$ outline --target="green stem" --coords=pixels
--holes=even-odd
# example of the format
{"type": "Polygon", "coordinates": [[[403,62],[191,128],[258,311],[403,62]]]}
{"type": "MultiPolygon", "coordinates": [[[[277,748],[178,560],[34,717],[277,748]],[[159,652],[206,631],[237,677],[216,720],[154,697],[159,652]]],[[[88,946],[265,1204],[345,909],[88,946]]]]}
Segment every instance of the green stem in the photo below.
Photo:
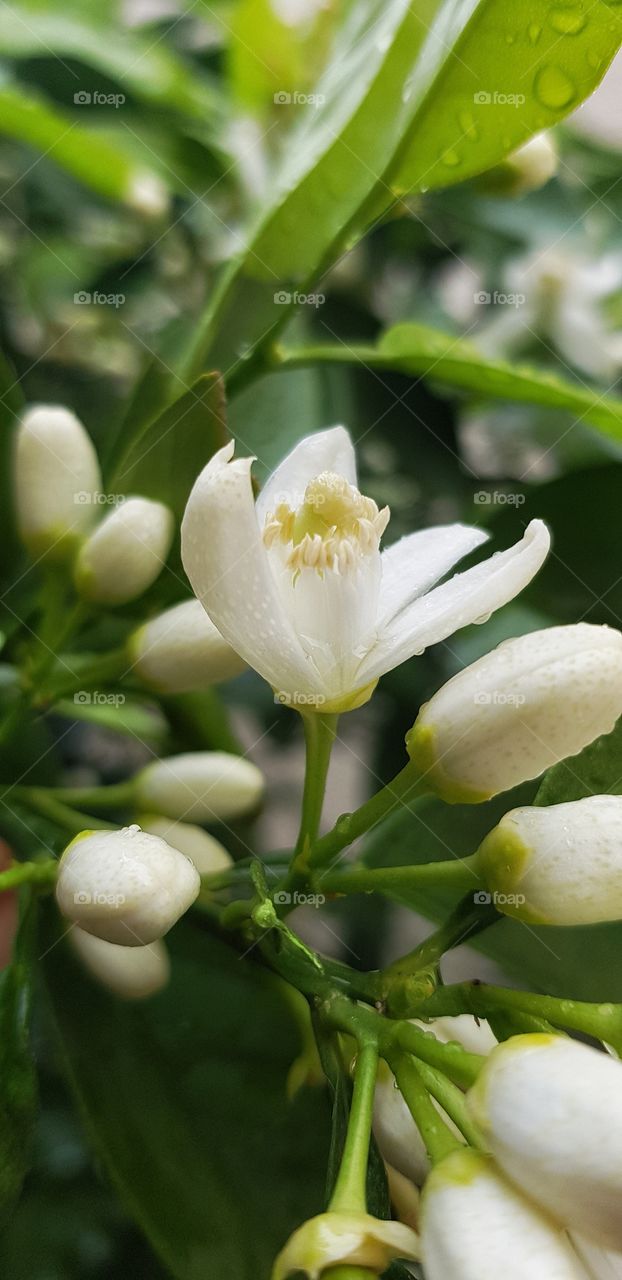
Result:
{"type": "Polygon", "coordinates": [[[473,855],[469,858],[385,868],[350,867],[341,871],[328,871],[314,877],[314,886],[328,892],[344,894],[377,892],[391,894],[425,885],[434,885],[464,888],[477,885],[478,877],[475,867],[477,855],[473,855]]]}
{"type": "Polygon", "coordinates": [[[464,1092],[454,1084],[441,1072],[418,1060],[417,1069],[423,1083],[428,1091],[435,1099],[462,1133],[470,1145],[485,1150],[485,1142],[482,1134],[471,1118],[465,1102],[464,1092]]]}
{"type": "Polygon", "coordinates": [[[17,863],[0,873],[0,893],[27,883],[45,885],[54,883],[58,868],[58,862],[53,859],[47,859],[43,861],[17,863]]]}
{"type": "Polygon", "coordinates": [[[523,1014],[547,1021],[554,1026],[566,1028],[607,1042],[619,1049],[622,1045],[622,1005],[610,1003],[595,1004],[478,983],[463,983],[439,988],[421,1007],[421,1013],[426,1017],[450,1015],[467,1012],[483,1018],[494,1012],[523,1014]]]}
{"type": "Polygon", "coordinates": [[[305,776],[300,825],[288,886],[293,887],[306,883],[310,851],[319,829],[324,800],[328,770],[336,734],[338,715],[318,712],[306,712],[302,713],[306,752],[305,776]]]}
{"type": "Polygon", "coordinates": [[[27,787],[20,787],[15,789],[20,799],[43,815],[49,818],[62,828],[76,834],[85,830],[96,829],[112,829],[113,825],[93,815],[81,812],[70,806],[59,801],[56,793],[42,789],[27,787]]]}
{"type": "Polygon", "coordinates": [[[388,1061],[404,1099],[421,1134],[432,1164],[437,1164],[449,1154],[461,1148],[462,1144],[452,1133],[434,1105],[427,1090],[418,1066],[410,1055],[394,1050],[388,1057],[388,1061]]]}
{"type": "Polygon", "coordinates": [[[64,668],[50,671],[47,685],[41,691],[37,698],[37,703],[47,703],[68,697],[82,690],[91,689],[94,685],[101,684],[118,683],[129,670],[131,662],[125,646],[99,655],[89,655],[85,662],[80,655],[67,655],[67,664],[72,663],[76,666],[75,675],[69,676],[64,668]]]}
{"type": "Polygon", "coordinates": [[[329,1206],[328,1211],[348,1213],[366,1212],[366,1182],[375,1088],[378,1066],[378,1044],[374,1039],[365,1039],[360,1044],[356,1064],[353,1097],[344,1149],[339,1172],[329,1206]]]}
{"type": "MultiPolygon", "coordinates": [[[[47,796],[69,806],[84,806],[88,808],[105,809],[120,809],[132,806],[134,795],[134,781],[130,779],[121,783],[101,787],[81,788],[35,788],[40,798],[47,796]]],[[[31,789],[17,786],[12,789],[16,799],[31,789]]]]}
{"type": "Polygon", "coordinates": [[[390,979],[410,973],[414,973],[434,967],[438,964],[446,952],[470,939],[475,935],[497,922],[500,918],[499,914],[491,904],[482,905],[474,903],[473,894],[469,893],[461,901],[445,922],[409,953],[401,957],[384,971],[384,976],[390,979]]]}
{"type": "Polygon", "coordinates": [[[400,805],[406,807],[415,799],[428,794],[428,790],[425,783],[417,773],[414,765],[410,761],[395,778],[354,812],[341,817],[332,830],[314,844],[309,857],[309,865],[315,867],[325,865],[358,837],[368,831],[400,805]]]}

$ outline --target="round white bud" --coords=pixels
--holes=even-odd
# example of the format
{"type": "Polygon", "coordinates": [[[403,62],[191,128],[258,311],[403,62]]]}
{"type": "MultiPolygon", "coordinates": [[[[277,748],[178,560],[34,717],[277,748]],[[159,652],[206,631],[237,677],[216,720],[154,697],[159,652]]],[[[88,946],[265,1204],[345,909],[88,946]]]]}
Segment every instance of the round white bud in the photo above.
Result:
{"type": "Polygon", "coordinates": [[[227,680],[244,670],[246,664],[219,633],[198,600],[190,600],[173,607],[158,615],[139,628],[132,636],[129,643],[134,672],[149,686],[163,693],[179,693],[202,689],[212,684],[227,680]]]}
{"type": "Polygon", "coordinates": [[[139,824],[143,830],[164,839],[167,843],[191,859],[200,876],[205,876],[226,870],[233,865],[233,859],[225,847],[216,839],[197,825],[152,815],[139,816],[139,824]]]}
{"type": "Polygon", "coordinates": [[[69,940],[85,967],[96,980],[116,995],[124,999],[142,999],[154,994],[168,983],[170,972],[170,963],[165,944],[158,939],[145,946],[130,947],[109,942],[76,926],[69,933],[69,940]]]}
{"type": "Polygon", "coordinates": [[[164,566],[172,542],[174,523],[171,511],[163,504],[140,497],[130,497],[109,513],[82,546],[77,558],[74,575],[76,588],[83,598],[98,604],[119,605],[132,600],[143,593],[155,580],[164,566]]]}
{"type": "Polygon", "coordinates": [[[54,559],[61,560],[74,553],[76,544],[93,523],[98,509],[96,500],[102,483],[97,455],[92,441],[76,415],[64,407],[51,405],[37,405],[27,411],[17,427],[14,454],[14,493],[18,529],[21,540],[34,557],[47,553],[54,559]]]}
{"type": "Polygon", "coordinates": [[[611,627],[583,624],[553,627],[506,641],[451,679],[424,705],[407,739],[408,753],[432,790],[449,802],[478,803],[541,774],[544,770],[581,750],[599,736],[612,730],[622,710],[622,634],[611,627]]]}
{"type": "Polygon", "coordinates": [[[233,754],[206,751],[182,754],[157,761],[149,765],[136,776],[135,787],[136,804],[147,811],[173,818],[199,822],[225,821],[244,815],[257,807],[264,791],[264,778],[259,769],[248,760],[233,754]]]}
{"type": "Polygon", "coordinates": [[[484,840],[478,854],[481,873],[489,889],[495,892],[495,902],[500,912],[534,923],[568,926],[622,920],[622,796],[602,795],[546,807],[526,807],[510,810],[484,840]]]}
{"type": "Polygon", "coordinates": [[[434,1168],[424,1188],[421,1216],[421,1253],[426,1280],[542,1280],[586,1280],[585,1273],[562,1230],[531,1201],[527,1200],[503,1178],[490,1158],[471,1148],[451,1154],[434,1168]]]}
{"type": "Polygon", "coordinates": [[[144,832],[136,825],[114,831],[106,830],[86,831],[75,838],[66,849],[60,861],[56,887],[56,898],[62,915],[88,932],[109,942],[132,947],[143,946],[163,936],[196,899],[200,888],[200,877],[191,861],[159,837],[144,832]]]}
{"type": "Polygon", "coordinates": [[[562,1035],[516,1035],[493,1050],[468,1097],[469,1108],[483,1132],[495,1160],[509,1179],[564,1225],[607,1248],[622,1250],[622,1162],[618,1153],[622,1150],[622,1064],[605,1053],[562,1035]]]}

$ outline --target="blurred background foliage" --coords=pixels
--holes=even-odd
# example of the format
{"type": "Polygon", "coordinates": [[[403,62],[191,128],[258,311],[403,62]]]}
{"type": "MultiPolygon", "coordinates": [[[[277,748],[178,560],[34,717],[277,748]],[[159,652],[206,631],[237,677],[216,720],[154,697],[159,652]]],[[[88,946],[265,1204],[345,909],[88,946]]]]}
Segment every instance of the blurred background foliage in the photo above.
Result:
{"type": "MultiPolygon", "coordinates": [[[[595,403],[615,402],[622,371],[622,112],[622,66],[618,61],[590,102],[556,130],[558,174],[542,188],[515,200],[492,194],[481,179],[403,200],[323,277],[320,304],[301,306],[286,336],[291,348],[323,343],[370,350],[386,328],[409,321],[450,336],[426,361],[425,376],[353,358],[272,372],[230,401],[227,421],[242,450],[256,453],[261,477],[303,433],[342,420],[358,440],[363,489],[392,509],[392,537],[426,524],[460,519],[485,523],[500,546],[510,544],[534,514],[547,519],[554,533],[553,554],[521,601],[388,676],[373,703],[343,728],[352,752],[363,761],[361,786],[390,778],[403,762],[403,737],[421,702],[449,675],[506,636],[561,620],[622,624],[622,414],[618,408],[603,431],[589,412],[545,399],[548,376],[595,403]],[[443,358],[460,353],[463,340],[474,343],[482,362],[528,362],[538,373],[540,401],[471,386],[443,376],[443,358]]],[[[61,5],[38,2],[3,5],[0,41],[0,315],[5,419],[25,400],[63,403],[75,409],[105,454],[154,364],[170,369],[213,293],[220,266],[241,247],[242,227],[269,191],[277,162],[327,57],[337,21],[347,6],[324,0],[125,0],[67,0],[61,5]]],[[[35,1024],[41,1100],[32,1165],[24,1195],[0,1246],[0,1268],[5,1280],[156,1280],[168,1274],[122,1208],[86,1147],[43,1005],[35,1024]]],[[[37,777],[44,782],[61,766],[75,776],[117,780],[141,758],[137,739],[154,748],[201,744],[200,728],[182,712],[178,739],[155,706],[137,700],[112,722],[94,708],[90,723],[36,722],[31,740],[16,747],[24,766],[45,752],[37,777]]],[[[250,1006],[233,1029],[224,1014],[241,997],[226,986],[217,996],[223,1025],[214,1031],[213,1007],[194,999],[175,1025],[175,1043],[159,1043],[170,1094],[183,1080],[187,1121],[200,1114],[200,1097],[223,1087],[218,1079],[197,1080],[200,1054],[230,1068],[223,1046],[252,1019],[250,1006]]],[[[545,971],[550,991],[621,999],[621,980],[611,969],[619,934],[583,930],[563,958],[543,946],[527,975],[535,987],[545,971]],[[594,958],[590,990],[575,957],[589,947],[594,958]]],[[[233,710],[249,706],[256,738],[264,734],[277,772],[298,746],[298,725],[259,681],[247,675],[224,692],[233,710]]],[[[433,807],[423,815],[427,850],[470,852],[494,818],[486,805],[470,813],[433,807]]],[[[132,1015],[146,1045],[183,991],[201,984],[195,935],[183,926],[173,990],[132,1015]]],[[[364,900],[338,929],[363,964],[378,965],[391,930],[390,909],[364,900]]],[[[313,1096],[298,1123],[299,1160],[306,1133],[307,1204],[287,1206],[292,1223],[321,1197],[323,1123],[313,1096]]],[[[71,980],[93,1035],[113,1002],[65,971],[61,947],[50,978],[57,1018],[68,1016],[62,994],[71,980]]],[[[3,628],[9,638],[28,599],[4,501],[3,628]]],[[[254,1067],[242,1083],[255,1140],[271,1143],[277,1095],[249,1096],[254,1067]]],[[[122,1092],[113,1042],[104,1037],[95,1089],[105,1081],[122,1092]]],[[[132,1046],[133,1085],[119,1109],[156,1106],[148,1091],[141,1101],[141,1057],[132,1046]]],[[[497,957],[519,972],[527,953],[506,924],[497,957]]],[[[267,1246],[247,1261],[248,1275],[263,1275],[270,1249],[287,1231],[276,1221],[267,1246]]],[[[249,1180],[229,1230],[243,1235],[255,1192],[249,1180]]],[[[393,830],[390,861],[410,856],[414,830],[393,830]]],[[[243,1280],[234,1260],[224,1255],[199,1273],[243,1280]]],[[[152,611],[179,596],[171,574],[148,599],[152,611]]],[[[289,1042],[274,1051],[281,1087],[295,1047],[289,1042]]],[[[277,996],[267,993],[266,1042],[252,1052],[268,1054],[277,996]]],[[[102,632],[110,645],[133,615],[131,606],[102,632]]],[[[30,840],[13,816],[4,832],[19,849],[30,840]]],[[[140,1152],[128,1153],[120,1188],[130,1183],[140,1152]]],[[[157,1123],[158,1140],[174,1144],[175,1134],[157,1123]]],[[[368,856],[386,860],[388,836],[368,856]]],[[[225,1147],[227,1134],[200,1137],[225,1147]]]]}

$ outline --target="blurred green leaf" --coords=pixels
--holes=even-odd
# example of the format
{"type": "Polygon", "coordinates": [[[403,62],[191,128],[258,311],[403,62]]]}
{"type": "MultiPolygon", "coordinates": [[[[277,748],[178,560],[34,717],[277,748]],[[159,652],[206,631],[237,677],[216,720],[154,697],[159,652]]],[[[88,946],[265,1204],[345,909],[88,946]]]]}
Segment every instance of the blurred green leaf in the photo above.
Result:
{"type": "Polygon", "coordinates": [[[119,442],[120,450],[109,483],[112,492],[117,485],[123,493],[134,492],[167,503],[181,518],[191,488],[198,474],[216,450],[226,443],[227,437],[223,385],[217,373],[204,375],[146,426],[138,418],[139,429],[133,433],[130,429],[119,442]]]}
{"type": "Polygon", "coordinates": [[[6,1218],[18,1196],[29,1165],[31,1135],[36,1111],[37,1087],[35,1067],[30,1042],[30,1023],[36,934],[34,902],[28,901],[14,945],[12,961],[0,974],[0,1224],[6,1218]]]}
{"type": "MultiPolygon", "coordinates": [[[[43,57],[51,55],[76,59],[102,72],[140,99],[186,113],[204,122],[218,110],[218,95],[205,76],[200,77],[162,41],[154,40],[150,30],[142,33],[120,28],[109,21],[104,7],[87,15],[56,10],[47,3],[23,3],[19,11],[6,6],[0,33],[0,52],[13,57],[43,57]]],[[[67,74],[64,79],[69,95],[68,103],[74,100],[74,91],[81,88],[80,78],[67,74]]]]}
{"type": "Polygon", "coordinates": [[[0,89],[0,132],[35,148],[99,195],[128,204],[137,209],[148,213],[163,208],[164,189],[149,169],[139,168],[124,150],[121,144],[102,137],[95,130],[85,128],[74,119],[43,100],[16,86],[3,85],[0,89]]]}
{"type": "Polygon", "coordinates": [[[293,1228],[321,1207],[328,1140],[328,1118],[323,1090],[304,1090],[288,1103],[285,1088],[288,1069],[299,1048],[289,1009],[274,981],[249,964],[241,965],[234,951],[185,922],[173,937],[173,974],[169,989],[139,1006],[122,1003],[100,990],[82,973],[64,945],[53,947],[46,959],[47,982],[70,1074],[91,1139],[124,1202],[176,1280],[204,1280],[208,1276],[245,1280],[267,1280],[274,1257],[293,1228]]]}
{"type": "Polygon", "coordinates": [[[267,343],[301,295],[278,287],[283,282],[304,288],[318,276],[405,192],[449,185],[489,167],[530,136],[564,115],[596,86],[622,40],[622,20],[604,0],[596,0],[587,19],[574,35],[562,35],[553,20],[560,6],[536,0],[524,0],[508,19],[506,0],[425,0],[423,6],[400,0],[361,0],[349,7],[330,62],[299,127],[291,134],[269,207],[263,211],[216,298],[210,304],[196,339],[191,366],[197,373],[208,361],[224,371],[249,348],[267,343]],[[510,80],[523,102],[510,104],[493,101],[488,89],[510,80]],[[542,62],[543,55],[554,48],[554,62],[542,62]],[[482,92],[491,99],[485,103],[475,101],[482,92]],[[227,336],[230,327],[236,335],[233,343],[227,336]]]}
{"type": "Polygon", "coordinates": [[[616,440],[622,441],[622,400],[603,396],[596,388],[592,391],[549,372],[488,358],[468,341],[417,323],[402,323],[386,331],[376,346],[360,346],[356,344],[324,345],[307,349],[281,350],[280,356],[285,366],[321,363],[360,364],[373,368],[398,371],[416,377],[424,377],[442,385],[473,393],[482,398],[510,400],[569,410],[616,440]]]}

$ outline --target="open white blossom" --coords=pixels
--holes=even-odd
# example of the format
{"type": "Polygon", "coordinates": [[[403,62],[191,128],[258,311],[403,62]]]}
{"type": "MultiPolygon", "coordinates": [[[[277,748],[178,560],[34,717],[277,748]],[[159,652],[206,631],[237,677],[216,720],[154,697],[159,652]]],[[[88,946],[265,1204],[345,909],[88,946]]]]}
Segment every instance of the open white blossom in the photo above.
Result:
{"type": "Polygon", "coordinates": [[[425,1186],[422,1202],[421,1251],[426,1280],[586,1280],[586,1274],[564,1233],[532,1200],[527,1200],[503,1177],[489,1157],[471,1149],[451,1154],[434,1168],[425,1186]]]}
{"type": "Polygon", "coordinates": [[[514,1037],[495,1048],[467,1097],[470,1108],[498,1165],[509,1179],[563,1225],[606,1248],[622,1251],[622,1160],[622,1064],[605,1053],[562,1035],[533,1034],[514,1037]]]}
{"type": "Polygon", "coordinates": [[[306,709],[337,711],[351,709],[367,701],[381,675],[462,627],[481,620],[514,597],[538,571],[549,549],[549,532],[539,520],[531,523],[520,543],[435,587],[457,562],[487,539],[484,531],[459,524],[432,528],[408,535],[381,553],[379,544],[391,514],[358,490],[354,449],[347,430],[338,426],[303,439],[275,470],[255,504],[251,481],[251,458],[233,459],[233,442],[218,452],[201,473],[190,495],[182,527],[182,557],[191,585],[216,627],[234,649],[270,683],[282,701],[306,709]]]}

